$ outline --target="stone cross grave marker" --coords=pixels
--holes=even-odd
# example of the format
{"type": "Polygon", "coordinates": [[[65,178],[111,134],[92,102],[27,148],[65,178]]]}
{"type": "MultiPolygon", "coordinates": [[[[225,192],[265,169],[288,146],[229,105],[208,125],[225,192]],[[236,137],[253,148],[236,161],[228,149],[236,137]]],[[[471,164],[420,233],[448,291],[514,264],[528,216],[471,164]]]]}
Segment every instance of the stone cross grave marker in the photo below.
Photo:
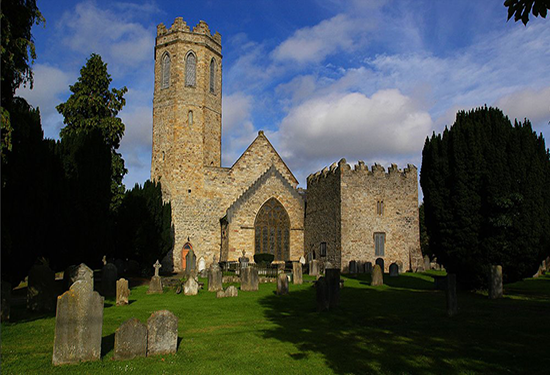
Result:
{"type": "Polygon", "coordinates": [[[128,285],[128,280],[121,278],[116,283],[116,305],[119,306],[126,305],[129,303],[129,299],[130,291],[128,285]]]}
{"type": "Polygon", "coordinates": [[[145,357],[147,354],[147,341],[148,333],[147,326],[136,318],[131,318],[125,322],[117,329],[115,333],[114,354],[113,359],[118,360],[126,360],[138,357],[145,357]]]}
{"type": "Polygon", "coordinates": [[[58,297],[52,364],[56,365],[100,360],[104,301],[104,298],[94,291],[90,284],[83,280],[78,280],[70,286],[70,290],[58,297]]]}
{"type": "Polygon", "coordinates": [[[177,349],[178,331],[178,318],[171,312],[167,310],[161,310],[152,313],[147,322],[148,335],[147,346],[147,354],[148,356],[152,355],[176,353],[177,349]]]}
{"type": "Polygon", "coordinates": [[[157,258],[155,265],[154,263],[153,267],[155,268],[154,275],[155,276],[159,276],[159,271],[162,266],[159,262],[157,258]]]}
{"type": "Polygon", "coordinates": [[[161,294],[163,293],[163,289],[161,277],[159,275],[159,269],[163,266],[159,263],[158,259],[155,264],[153,266],[155,269],[155,273],[150,282],[149,287],[147,294],[161,294]]]}

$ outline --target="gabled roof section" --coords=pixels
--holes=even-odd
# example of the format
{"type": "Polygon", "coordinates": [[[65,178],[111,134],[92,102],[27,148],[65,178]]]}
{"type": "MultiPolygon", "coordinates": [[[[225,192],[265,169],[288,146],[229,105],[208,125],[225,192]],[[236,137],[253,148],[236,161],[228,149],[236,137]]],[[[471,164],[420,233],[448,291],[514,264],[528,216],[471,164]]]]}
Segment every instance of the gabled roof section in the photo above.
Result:
{"type": "Polygon", "coordinates": [[[279,179],[283,184],[283,185],[296,199],[303,200],[303,198],[300,194],[297,189],[292,186],[289,182],[276,167],[272,164],[258,179],[233,202],[227,210],[226,216],[224,218],[229,222],[231,222],[233,213],[243,204],[251,197],[252,197],[259,188],[263,185],[272,177],[279,179]]]}
{"type": "Polygon", "coordinates": [[[288,167],[276,150],[267,138],[261,129],[255,139],[231,167],[231,171],[237,171],[244,164],[251,162],[254,164],[258,164],[258,160],[252,160],[254,155],[262,155],[264,158],[265,164],[264,168],[270,165],[275,165],[279,164],[283,177],[288,176],[290,182],[295,184],[296,187],[299,182],[288,167]]]}

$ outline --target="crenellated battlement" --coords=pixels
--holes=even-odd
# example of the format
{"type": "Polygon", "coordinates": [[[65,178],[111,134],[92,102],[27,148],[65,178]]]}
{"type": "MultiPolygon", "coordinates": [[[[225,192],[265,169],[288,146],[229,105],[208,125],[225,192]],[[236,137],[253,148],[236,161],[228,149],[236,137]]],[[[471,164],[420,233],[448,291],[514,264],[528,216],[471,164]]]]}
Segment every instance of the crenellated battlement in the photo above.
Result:
{"type": "Polygon", "coordinates": [[[173,33],[180,32],[184,32],[205,35],[210,37],[219,44],[221,44],[221,35],[218,31],[213,35],[212,35],[208,25],[205,21],[201,20],[199,22],[192,30],[183,19],[182,17],[177,17],[174,22],[168,30],[162,22],[157,27],[157,37],[164,36],[173,33]]]}
{"type": "Polygon", "coordinates": [[[396,176],[400,176],[404,178],[417,178],[417,168],[412,164],[408,164],[406,168],[402,169],[398,168],[397,164],[391,164],[387,171],[382,165],[375,163],[371,166],[370,171],[368,166],[366,166],[364,161],[360,161],[352,167],[347,162],[345,158],[343,158],[338,162],[336,162],[315,173],[311,174],[307,177],[307,182],[308,186],[319,182],[331,175],[340,174],[340,175],[350,173],[354,175],[361,175],[377,177],[386,177],[388,178],[396,176]]]}

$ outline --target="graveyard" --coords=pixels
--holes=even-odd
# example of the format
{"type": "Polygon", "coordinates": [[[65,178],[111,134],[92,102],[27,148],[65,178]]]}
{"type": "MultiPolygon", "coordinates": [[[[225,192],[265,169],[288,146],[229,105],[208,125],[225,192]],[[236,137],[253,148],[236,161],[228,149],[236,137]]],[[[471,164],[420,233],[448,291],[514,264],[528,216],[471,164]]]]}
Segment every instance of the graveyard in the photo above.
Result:
{"type": "Polygon", "coordinates": [[[382,374],[407,373],[541,373],[549,368],[548,347],[549,343],[548,312],[550,308],[550,274],[504,286],[504,297],[489,300],[487,292],[473,292],[457,291],[458,312],[450,318],[447,312],[445,291],[435,289],[434,280],[445,275],[444,271],[431,270],[423,273],[403,273],[393,277],[386,273],[373,287],[370,273],[343,274],[338,304],[327,311],[320,311],[316,297],[315,276],[303,275],[303,284],[288,283],[280,276],[275,282],[259,284],[257,290],[241,290],[239,282],[223,283],[224,298],[218,298],[219,291],[209,291],[208,278],[199,277],[197,295],[176,294],[176,288],[164,284],[163,293],[149,293],[149,279],[130,279],[129,302],[118,305],[115,296],[105,296],[102,321],[101,353],[98,360],[73,364],[52,365],[56,320],[55,311],[40,313],[28,311],[26,305],[16,303],[18,297],[27,295],[24,284],[13,291],[10,320],[2,323],[1,365],[3,374],[53,374],[74,373],[107,374],[126,372],[139,374],[212,373],[234,374],[253,373],[271,374],[282,373],[323,374],[372,373],[382,374]],[[168,310],[176,316],[177,349],[175,354],[153,354],[126,360],[116,360],[115,333],[123,323],[145,327],[152,314],[160,310],[168,310]]]}

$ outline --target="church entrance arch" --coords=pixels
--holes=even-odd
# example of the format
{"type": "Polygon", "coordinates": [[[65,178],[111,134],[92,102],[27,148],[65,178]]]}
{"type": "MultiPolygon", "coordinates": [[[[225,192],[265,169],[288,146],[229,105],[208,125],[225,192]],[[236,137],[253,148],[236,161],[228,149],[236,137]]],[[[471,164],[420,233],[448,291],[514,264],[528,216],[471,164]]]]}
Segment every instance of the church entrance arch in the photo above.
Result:
{"type": "Polygon", "coordinates": [[[186,262],[187,256],[190,250],[192,250],[192,245],[188,242],[182,247],[181,262],[182,270],[186,270],[187,269],[187,265],[186,262]]]}
{"type": "Polygon", "coordinates": [[[276,198],[269,198],[260,209],[256,217],[254,225],[255,233],[255,253],[269,253],[274,255],[274,261],[285,261],[290,259],[290,221],[288,213],[281,203],[276,198]]]}

